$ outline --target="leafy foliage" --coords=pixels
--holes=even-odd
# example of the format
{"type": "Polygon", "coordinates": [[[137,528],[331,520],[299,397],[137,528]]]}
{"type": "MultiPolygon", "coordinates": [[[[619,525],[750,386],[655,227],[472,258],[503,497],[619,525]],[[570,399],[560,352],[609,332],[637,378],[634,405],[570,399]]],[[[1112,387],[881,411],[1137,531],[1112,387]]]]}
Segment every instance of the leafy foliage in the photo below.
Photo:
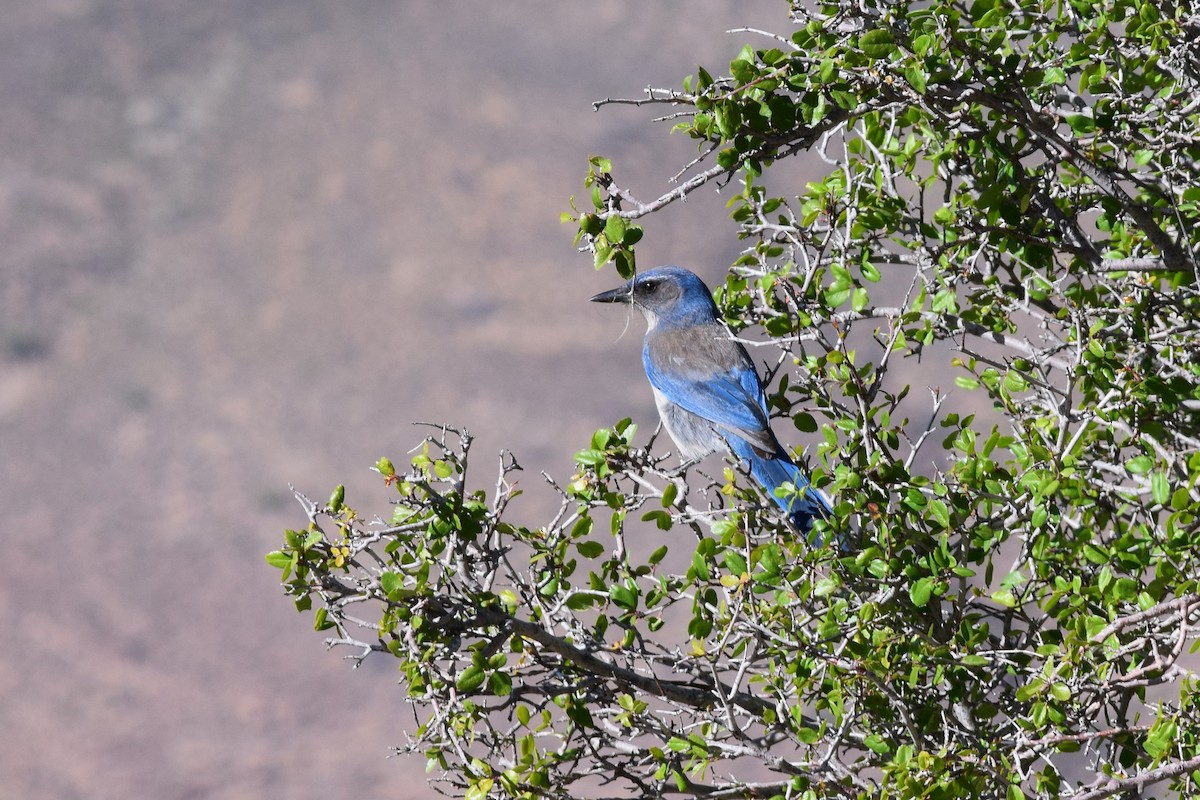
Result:
{"type": "Polygon", "coordinates": [[[424,752],[452,789],[473,798],[685,793],[715,797],[1127,797],[1147,789],[1188,798],[1200,792],[1200,735],[1194,655],[1200,611],[1200,300],[1196,278],[1200,224],[1200,15],[1188,6],[1146,0],[883,3],[791,4],[791,30],[744,49],[720,78],[701,68],[678,90],[653,89],[632,104],[670,105],[676,130],[697,140],[698,156],[671,190],[645,203],[621,187],[607,159],[590,160],[591,209],[569,215],[598,264],[632,274],[642,218],[711,182],[737,182],[730,210],[747,247],[716,294],[731,327],[779,344],[772,407],[817,443],[810,454],[812,477],[836,499],[833,527],[854,532],[861,546],[845,557],[797,538],[731,464],[716,476],[671,470],[627,420],[596,433],[561,493],[558,515],[530,528],[505,518],[516,462],[504,455],[491,496],[468,480],[469,437],[446,428],[429,438],[402,474],[384,459],[377,468],[399,491],[390,525],[365,524],[339,491],[325,505],[305,501],[310,523],[269,556],[302,611],[317,603],[316,624],[338,643],[395,655],[418,720],[410,749],[424,752]],[[797,194],[787,161],[814,153],[827,168],[797,194]]]}

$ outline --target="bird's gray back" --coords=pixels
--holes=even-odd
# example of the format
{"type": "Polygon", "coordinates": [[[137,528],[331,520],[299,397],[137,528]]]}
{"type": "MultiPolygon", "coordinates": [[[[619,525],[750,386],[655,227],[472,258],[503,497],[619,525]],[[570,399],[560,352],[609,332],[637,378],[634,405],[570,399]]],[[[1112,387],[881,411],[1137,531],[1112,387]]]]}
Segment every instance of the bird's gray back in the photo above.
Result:
{"type": "Polygon", "coordinates": [[[716,323],[679,328],[659,326],[647,333],[646,341],[646,355],[659,369],[668,369],[682,377],[697,379],[704,378],[714,374],[731,374],[744,370],[754,371],[754,365],[744,347],[732,338],[729,332],[721,325],[716,323]]]}

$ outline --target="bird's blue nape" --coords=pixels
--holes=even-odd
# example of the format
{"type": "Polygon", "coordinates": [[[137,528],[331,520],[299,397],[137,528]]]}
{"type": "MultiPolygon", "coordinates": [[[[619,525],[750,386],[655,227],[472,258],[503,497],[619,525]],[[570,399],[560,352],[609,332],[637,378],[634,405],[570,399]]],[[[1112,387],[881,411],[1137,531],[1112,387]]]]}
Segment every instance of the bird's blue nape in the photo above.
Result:
{"type": "Polygon", "coordinates": [[[698,459],[717,450],[731,451],[787,515],[796,528],[808,534],[814,520],[831,516],[830,502],[815,488],[779,443],[770,428],[766,398],[756,369],[746,350],[725,328],[708,287],[692,271],[669,265],[641,273],[622,286],[592,297],[594,302],[627,303],[640,310],[648,323],[642,359],[665,428],[685,458],[698,459]],[[777,491],[789,484],[795,491],[777,491]]]}

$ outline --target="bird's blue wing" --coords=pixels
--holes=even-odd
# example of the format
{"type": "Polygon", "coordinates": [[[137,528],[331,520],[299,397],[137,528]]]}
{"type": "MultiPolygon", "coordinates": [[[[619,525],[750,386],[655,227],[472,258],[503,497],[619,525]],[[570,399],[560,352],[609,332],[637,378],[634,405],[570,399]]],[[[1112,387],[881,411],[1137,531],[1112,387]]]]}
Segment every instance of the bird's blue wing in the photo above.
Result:
{"type": "Polygon", "coordinates": [[[777,446],[770,431],[763,389],[752,362],[740,344],[732,340],[727,332],[715,325],[649,336],[643,354],[644,365],[651,384],[670,401],[730,432],[740,436],[757,448],[772,453],[777,446]]]}
{"type": "Polygon", "coordinates": [[[765,414],[745,388],[743,383],[732,376],[715,376],[701,380],[685,375],[651,368],[646,370],[651,384],[672,402],[697,415],[709,420],[722,427],[740,431],[752,432],[762,430],[765,426],[765,414]]]}

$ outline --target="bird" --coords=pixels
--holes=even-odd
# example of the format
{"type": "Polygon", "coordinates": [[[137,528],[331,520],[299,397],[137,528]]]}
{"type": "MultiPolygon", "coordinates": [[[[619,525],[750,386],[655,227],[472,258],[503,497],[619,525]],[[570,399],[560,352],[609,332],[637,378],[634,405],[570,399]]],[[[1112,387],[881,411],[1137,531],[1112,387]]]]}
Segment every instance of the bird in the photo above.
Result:
{"type": "Polygon", "coordinates": [[[637,274],[624,285],[590,297],[591,302],[628,304],[642,313],[647,326],[643,347],[643,363],[662,423],[685,462],[693,462],[721,449],[730,452],[744,465],[800,532],[809,534],[815,519],[828,519],[833,511],[829,500],[798,467],[771,430],[765,394],[760,377],[749,354],[724,325],[710,290],[695,273],[677,266],[662,266],[637,274]],[[786,484],[794,485],[794,491],[778,492],[786,484]]]}

